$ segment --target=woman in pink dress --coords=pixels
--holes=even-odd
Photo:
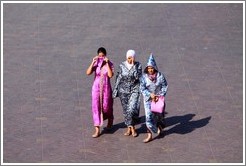
[[[108,119],[108,121],[107,128],[111,128],[113,124],[113,107],[112,90],[110,80],[113,77],[114,71],[113,63],[109,61],[110,60],[106,57],[107,53],[105,48],[101,47],[100,47],[97,52],[98,55],[93,58],[92,62],[88,68],[86,72],[87,75],[91,75],[93,72],[95,73],[94,80],[92,88],[92,112],[94,125],[95,129],[95,133],[91,136],[94,138],[98,137],[100,134],[100,126],[102,126],[104,120]]]

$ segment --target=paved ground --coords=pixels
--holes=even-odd
[[[243,4],[108,4],[5,4],[3,6],[3,125],[3,163],[158,163],[243,163],[244,155],[243,132],[244,128],[243,97]],[[122,109],[118,98],[114,104],[115,125],[111,133],[104,133],[97,139],[90,138],[93,132],[91,109],[91,87],[94,76],[88,76],[84,73],[100,45],[108,50],[108,56],[114,63],[116,68],[119,63],[125,59],[125,54],[128,49],[135,49],[138,53],[137,58],[144,66],[151,51],[155,56],[159,69],[166,75],[169,86],[167,97],[167,126],[164,136],[147,144],[141,143],[145,136],[144,114],[143,105],[141,105],[141,121],[136,127],[140,135],[136,138],[123,136],[124,129]],[[112,86],[116,77],[112,78]]]

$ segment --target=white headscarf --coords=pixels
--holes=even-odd
[[[128,50],[126,54],[126,58],[133,57],[135,57],[135,53],[136,54],[134,50]]]
[[[136,54],[134,50],[128,50],[126,54],[126,56],[127,59],[130,57],[136,58],[135,57]],[[126,61],[126,65],[128,69],[132,69],[130,68],[135,64],[129,64],[127,60]]]

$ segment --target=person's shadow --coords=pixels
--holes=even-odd
[[[162,138],[165,136],[172,134],[186,134],[191,132],[195,130],[196,129],[206,126],[209,122],[211,118],[211,116],[202,119],[196,120],[191,120],[194,118],[195,114],[188,114],[181,116],[176,116],[164,118],[166,123],[162,133],[158,138]],[[140,133],[146,133],[147,129],[145,123],[145,117],[141,117],[141,122],[143,122],[141,125],[141,127],[137,129],[137,132]]]
[[[192,120],[195,116],[195,114],[185,114],[187,115],[180,116],[166,117],[165,120],[166,123],[162,133],[158,138],[162,138],[165,136],[172,134],[186,134],[191,132],[195,130],[196,129],[206,126],[209,122],[211,118],[211,116],[202,119],[196,120]],[[137,125],[140,124],[142,125],[138,128],[136,128],[137,133],[139,134],[143,133],[147,133],[147,129],[145,123],[145,116],[140,116]],[[114,124],[113,127],[109,130],[104,129],[103,133],[113,134],[115,132],[120,128],[126,128],[124,122],[120,122],[122,123]]]
[[[166,128],[170,127],[172,128],[170,128],[166,130],[164,128],[164,133],[160,136],[163,137],[172,134],[186,134],[191,132],[195,130],[196,129],[203,127],[207,125],[211,119],[211,116],[197,120],[191,120],[194,118],[195,114],[188,114],[181,116],[177,116],[166,118]],[[172,125],[173,127],[171,127]]]

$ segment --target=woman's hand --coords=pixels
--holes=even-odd
[[[108,62],[109,62],[109,59],[106,57],[104,57],[104,61],[106,62],[106,66],[108,69],[108,77],[111,78],[112,78],[114,74],[110,65]]]
[[[92,60],[92,61],[86,72],[87,76],[88,75],[92,74],[93,71],[92,70],[94,63],[97,61],[98,57],[99,56],[95,56]]]
[[[95,56],[92,61],[92,65],[93,64],[97,61],[98,57],[99,56]]]
[[[135,61],[134,57],[129,57],[128,56],[127,61],[129,64],[134,64],[135,62]]]
[[[150,96],[152,100],[155,100],[155,94],[151,93]]]
[[[136,63],[135,62],[135,58],[133,56],[132,60],[132,64]]]
[[[106,57],[105,56],[104,60],[107,64],[109,61],[110,60]]]
[[[151,94],[150,96],[153,101],[157,102],[159,100],[159,96],[152,93]]]
[[[159,96],[155,96],[154,100],[156,103],[159,99]]]

